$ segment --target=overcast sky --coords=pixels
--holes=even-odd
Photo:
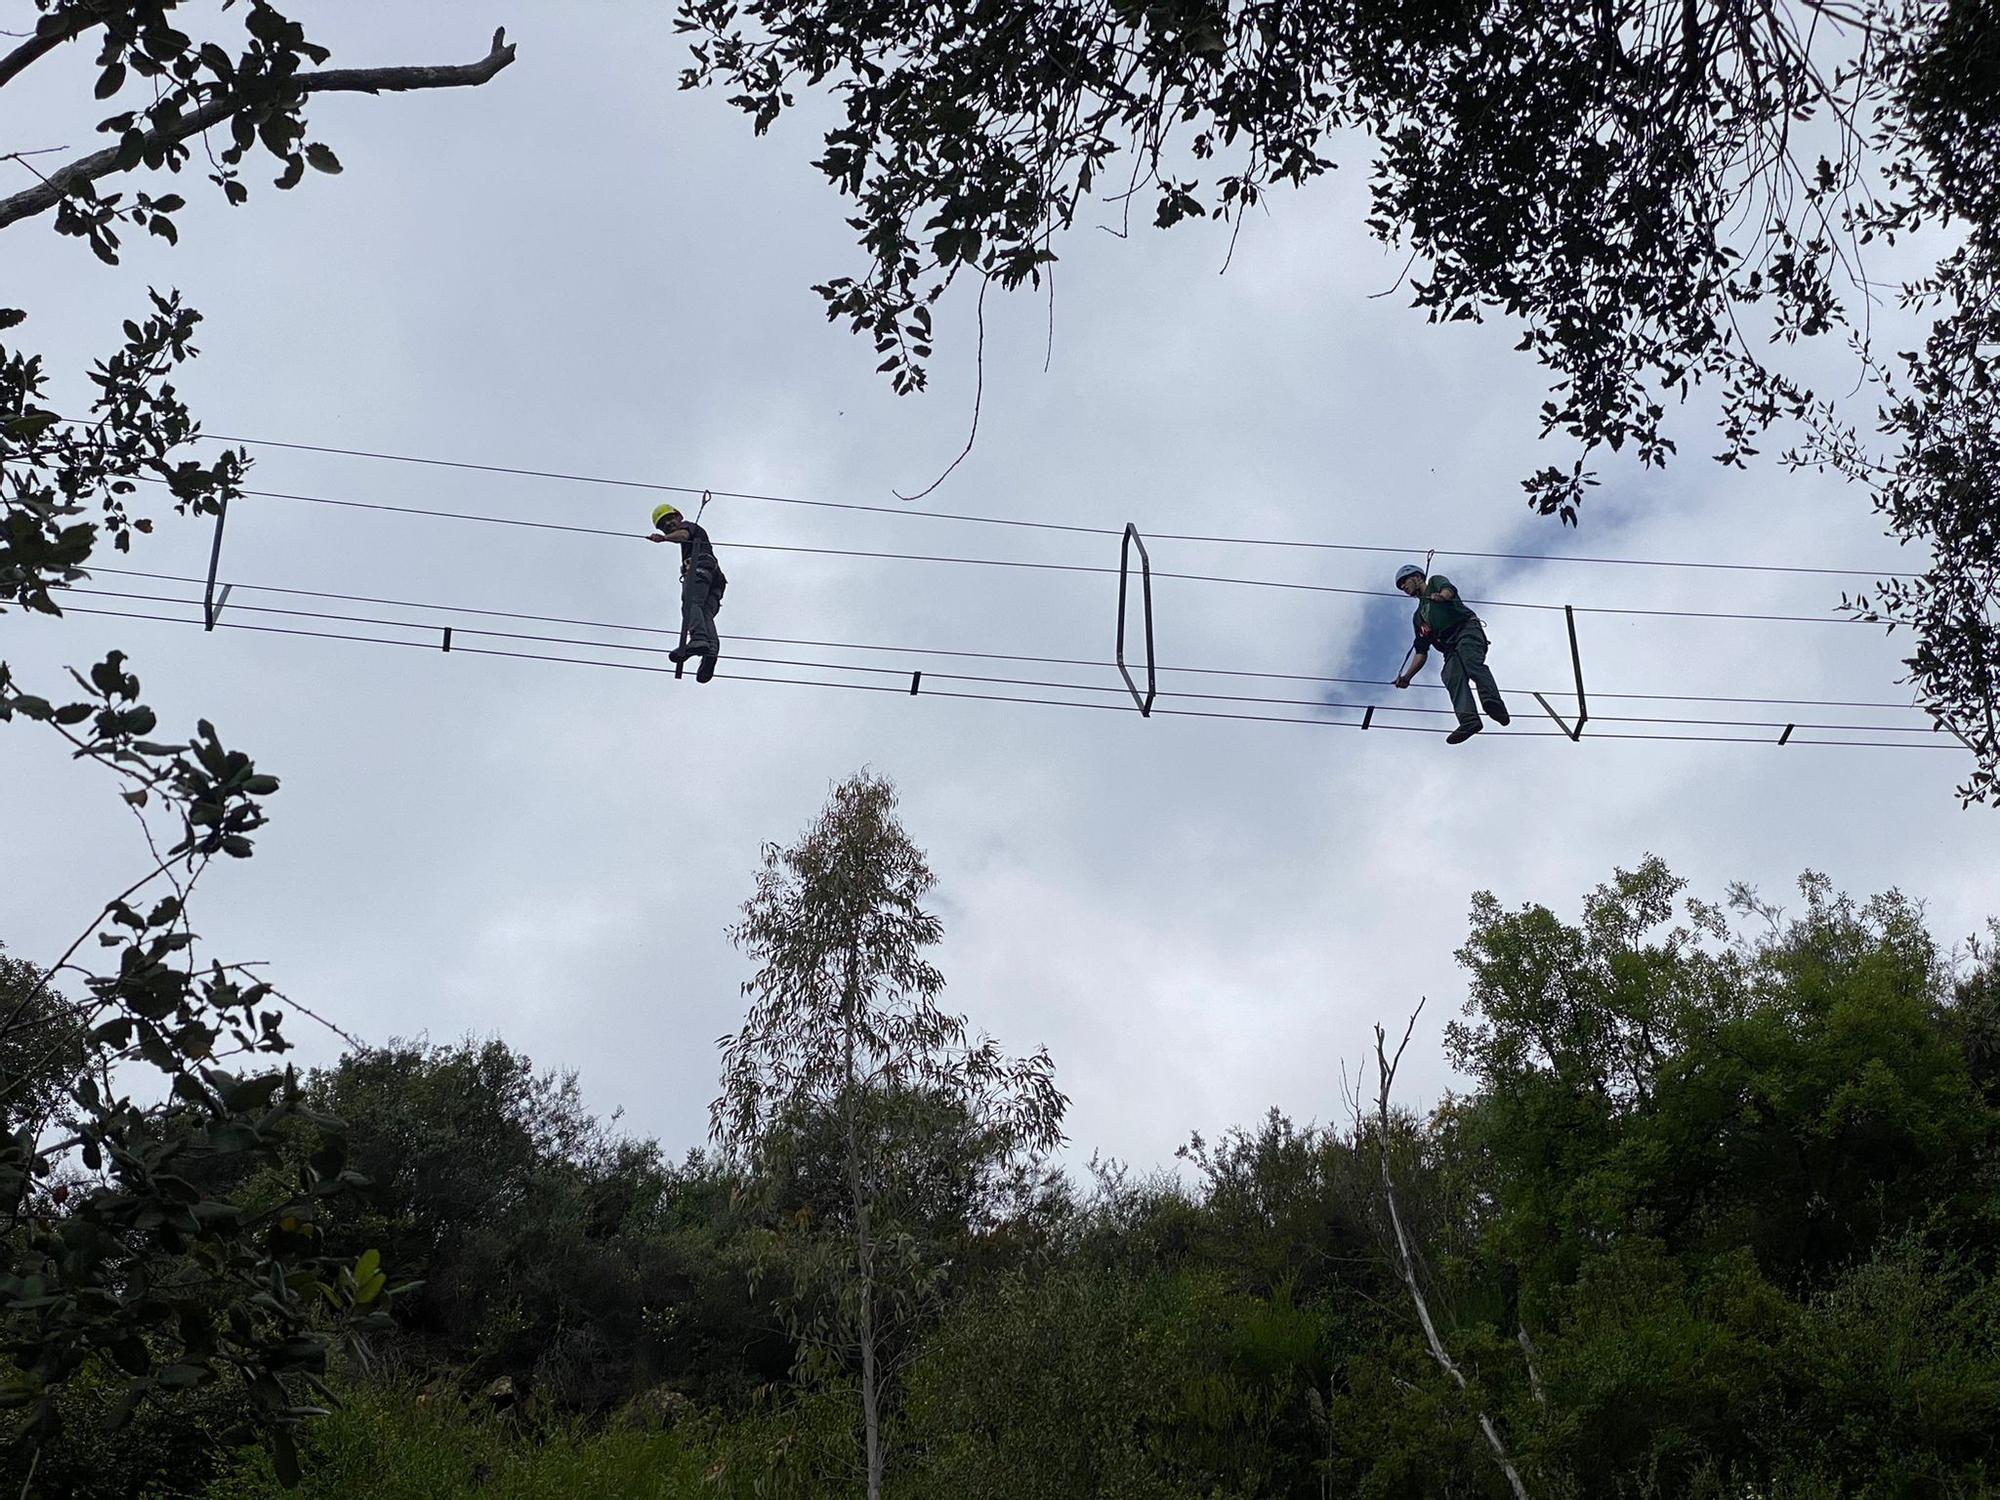
[[[1429,995],[1405,1071],[1413,1104],[1452,1086],[1440,1034],[1464,1001],[1457,949],[1474,890],[1572,915],[1588,888],[1655,852],[1712,898],[1738,878],[1780,896],[1810,867],[1858,894],[1900,886],[1954,939],[2000,908],[1994,813],[1957,806],[1964,754],[1815,747],[1552,739],[1528,691],[1568,681],[1560,614],[1486,609],[1493,666],[1517,720],[1458,748],[1431,734],[1159,717],[731,681],[746,654],[882,664],[1114,684],[1110,669],[1004,667],[731,643],[736,634],[1109,660],[1115,577],[746,550],[744,541],[1115,566],[1116,540],[722,499],[705,515],[730,577],[718,681],[128,620],[0,618],[0,648],[30,686],[123,647],[172,729],[205,716],[285,782],[254,860],[210,872],[197,921],[221,958],[265,960],[284,989],[366,1040],[498,1034],[542,1064],[578,1070],[589,1102],[676,1151],[699,1142],[748,964],[726,939],[765,842],[792,840],[840,778],[866,765],[898,782],[906,825],[937,870],[948,1003],[1011,1048],[1050,1047],[1076,1148],[1160,1165],[1181,1141],[1280,1108],[1300,1119],[1337,1117],[1340,1062]],[[825,322],[811,283],[862,268],[805,118],[757,139],[719,96],[679,94],[670,4],[395,6],[351,1],[304,17],[339,65],[472,61],[503,22],[520,60],[480,90],[315,100],[312,125],[346,167],[279,194],[260,158],[250,205],[231,212],[196,179],[176,251],[136,234],[115,271],[40,220],[0,241],[0,297],[32,314],[10,338],[48,357],[67,407],[151,285],[178,286],[205,315],[200,360],[178,380],[210,432],[762,494],[888,505],[949,463],[972,415],[971,289],[945,307],[931,393],[895,398],[864,342]],[[928,506],[1095,526],[1427,548],[1471,597],[1557,604],[1823,614],[1843,580],[1459,559],[1453,551],[1536,551],[1871,568],[1898,564],[1860,496],[1826,480],[1715,466],[1698,412],[1679,431],[1687,459],[1663,475],[1609,463],[1577,533],[1527,513],[1518,479],[1570,453],[1534,441],[1543,383],[1505,326],[1430,328],[1390,288],[1402,266],[1360,227],[1366,160],[1357,143],[1334,178],[1270,201],[1224,264],[1226,228],[1070,234],[1049,304],[992,295],[978,446]],[[221,576],[239,584],[225,620],[410,638],[409,632],[247,612],[242,604],[478,624],[444,606],[675,628],[675,551],[646,545],[646,492],[261,449],[253,488],[623,530],[601,537],[252,499],[231,510]],[[1863,626],[1582,615],[1582,656],[1592,690],[1908,702],[1895,645]],[[25,725],[0,735],[0,790],[11,851],[0,879],[0,942],[46,961],[144,864],[144,847],[108,782]],[[1408,606],[1394,600],[1160,580],[1154,594],[1162,663],[1387,680],[1406,645]],[[0,93],[4,148],[94,148],[90,53],[70,46]],[[1156,568],[1387,590],[1397,557],[1152,541]],[[1595,716],[1684,712],[1763,722],[1922,723],[1908,712],[1653,705],[1595,697]],[[199,576],[211,529],[169,516],[117,566]],[[1306,684],[1166,676],[1162,688],[1302,698]],[[415,612],[247,592],[248,584],[421,602]],[[1326,696],[1438,707],[1439,691],[1326,687]],[[500,628],[659,646],[657,638],[499,621]],[[460,646],[656,659],[459,635]],[[99,574],[97,587],[195,596],[200,591]],[[299,1025],[305,1060],[333,1057],[334,1039]]]

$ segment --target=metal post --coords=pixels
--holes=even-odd
[[[1787,723],[1776,743],[1780,746],[1785,745],[1791,736],[1796,726],[1791,723]]]
[[[919,687],[922,675],[922,671],[914,671],[912,677],[909,692],[911,696],[916,696],[919,691]]]
[[[446,625],[442,632],[442,651],[448,654],[452,648],[452,627]]]
[[[1374,705],[1367,706],[1361,726],[1363,730],[1369,729],[1375,709]]]
[[[1142,716],[1149,717],[1157,692],[1152,601],[1150,581],[1150,562],[1143,540],[1132,522],[1127,524],[1121,542],[1117,624],[1115,648],[1117,666]],[[1142,591],[1146,652],[1146,693],[1142,696],[1125,662],[1125,646],[1130,550],[1135,543],[1138,548],[1141,564]]]
[[[224,585],[221,598],[216,597],[216,581],[227,510],[227,495],[218,500],[216,523],[203,601],[205,631],[212,631],[228,593],[228,585]]]
[[[1542,694],[1538,692],[1532,694],[1566,736],[1574,742],[1579,741],[1588,717],[1587,703],[1580,663],[1580,653],[1572,606],[1564,605],[1565,615],[1574,676],[1575,690],[1578,706],[1578,716],[1574,727],[1568,724],[1553,708]]]

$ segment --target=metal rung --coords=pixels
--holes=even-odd
[[[224,584],[219,598],[216,593],[219,558],[227,512],[227,495],[218,500],[216,523],[203,599],[204,631],[212,631],[228,595],[230,585]]]
[[[1540,692],[1532,693],[1536,700],[1564,734],[1574,742],[1579,741],[1584,727],[1589,718],[1580,662],[1580,654],[1572,606],[1564,605],[1566,624],[1572,660],[1576,696],[1578,703],[1578,717],[1573,727],[1562,718]]]
[[[1127,523],[1121,542],[1115,662],[1142,716],[1149,717],[1157,692],[1149,556],[1134,523]],[[1146,667],[1147,688],[1143,698],[1125,662],[1125,641],[1130,552],[1136,543],[1141,561],[1142,599],[1147,656]]]

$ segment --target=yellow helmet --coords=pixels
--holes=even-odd
[[[678,519],[682,514],[678,507],[671,504],[661,504],[653,510],[651,519],[656,529],[666,529],[665,523],[668,517]]]

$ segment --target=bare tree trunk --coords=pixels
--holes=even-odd
[[[1389,1104],[1394,1075],[1424,1004],[1421,1000],[1392,1059],[1385,1052],[1385,1032],[1379,1024],[1374,1027],[1380,1085],[1377,1102],[1378,1145],[1382,1178],[1398,1254],[1399,1270],[1413,1301],[1431,1356],[1464,1392],[1470,1387],[1466,1377],[1449,1355],[1439,1335],[1415,1271],[1415,1265],[1396,1200],[1388,1155],[1390,1125]],[[1490,1416],[1483,1409],[1477,1413],[1479,1425],[1517,1500],[1529,1500],[1529,1494]]]
[[[1545,1408],[1548,1404],[1545,1390],[1540,1379],[1535,1362],[1536,1352],[1534,1345],[1524,1325],[1517,1329],[1517,1341],[1522,1349],[1532,1392],[1537,1404]]]
[[[859,999],[855,994],[855,957],[850,949],[847,1023],[845,1035],[844,1110],[846,1165],[855,1222],[856,1258],[859,1283],[859,1339],[862,1363],[861,1382],[868,1500],[880,1500],[883,1468],[879,1424],[879,1379],[873,1311],[872,1236],[856,1112],[859,1092],[855,1066],[855,1029]]]

